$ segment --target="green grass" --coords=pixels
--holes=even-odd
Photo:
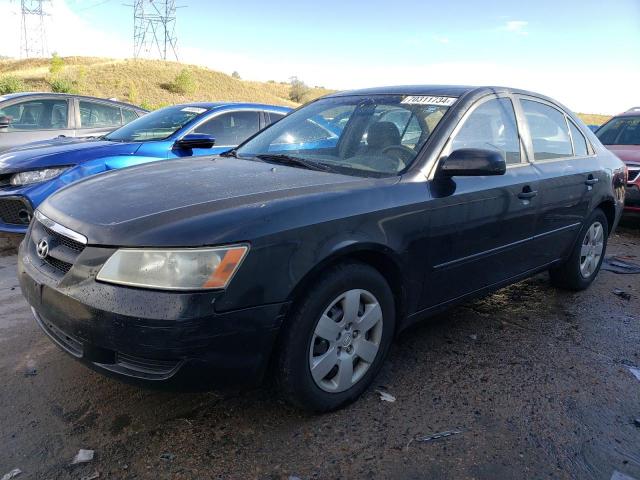
[[[55,73],[74,84],[77,93],[107,98],[115,98],[151,108],[157,108],[171,104],[195,101],[241,101],[293,106],[298,105],[289,99],[290,85],[286,83],[248,81],[234,78],[230,75],[202,67],[158,60],[123,60],[87,57],[65,57],[63,71]],[[21,80],[27,91],[51,91],[51,59],[38,59],[8,60],[0,60],[0,76],[11,76]],[[189,80],[194,88],[166,88],[175,83],[185,69],[189,72]],[[301,101],[308,101],[331,92],[322,88],[311,88]]]

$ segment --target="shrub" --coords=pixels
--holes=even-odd
[[[234,71],[231,75],[232,78],[239,80],[241,80],[241,77],[239,73],[240,72]]]
[[[310,91],[309,87],[301,80],[294,76],[290,78],[290,86],[289,99],[300,104],[303,100],[303,97]]]
[[[139,100],[138,96],[138,92],[136,86],[132,83],[131,82],[128,88],[128,92],[127,96],[128,98],[128,102],[132,104],[137,104]]]
[[[0,95],[20,92],[25,90],[25,86],[22,80],[14,76],[2,76],[0,79]]]
[[[183,69],[175,78],[173,82],[167,85],[167,89],[173,93],[184,95],[190,94],[194,92],[196,88],[196,84],[195,80],[191,71],[187,69]]]
[[[50,61],[50,64],[49,71],[52,75],[56,75],[62,71],[64,67],[64,59],[61,57],[55,52],[54,52]]]
[[[78,93],[77,88],[77,83],[67,78],[56,77],[49,80],[49,84],[52,92],[59,93]]]

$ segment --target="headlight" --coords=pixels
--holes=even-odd
[[[59,167],[57,168],[51,168],[17,173],[11,176],[10,180],[10,184],[16,186],[37,183],[56,177],[66,170],[69,167]]]
[[[229,246],[228,247],[166,250],[162,249],[119,249],[107,261],[96,276],[97,280],[122,285],[168,290],[188,290],[221,289],[226,287],[237,270],[248,250],[247,245]]]

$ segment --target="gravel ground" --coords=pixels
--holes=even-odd
[[[640,367],[640,276],[603,272],[588,291],[572,294],[551,289],[545,274],[511,286],[481,300],[457,307],[407,332],[398,339],[376,383],[398,399],[393,403],[381,401],[373,388],[352,406],[331,414],[311,417],[282,403],[270,389],[200,393],[177,393],[139,389],[102,376],[84,367],[59,350],[37,328],[20,293],[15,276],[16,257],[5,251],[0,264],[0,476],[16,467],[24,471],[17,479],[212,479],[364,478],[495,479],[551,478],[607,479],[623,474],[640,480],[640,425],[640,382],[628,367]],[[635,224],[612,237],[608,254],[640,255],[640,231]],[[80,448],[95,450],[95,458],[85,465],[68,465]],[[420,437],[452,429],[461,433],[429,441],[420,441]],[[612,294],[615,287],[630,293],[630,301]]]

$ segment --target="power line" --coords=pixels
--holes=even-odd
[[[43,5],[51,0],[21,0],[21,41],[20,54],[22,58],[39,57],[39,58],[48,57],[48,52],[45,19],[49,14],[45,12]]]
[[[134,21],[134,58],[144,57],[149,58],[158,57],[164,60],[173,57],[178,61],[177,46],[177,37],[175,32],[176,22],[176,0],[135,0],[133,5]]]

